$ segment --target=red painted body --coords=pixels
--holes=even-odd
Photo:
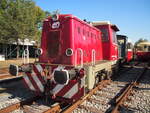
[[[150,59],[150,42],[141,42],[138,44],[137,45],[135,52],[135,53],[137,60],[149,61]]]
[[[73,101],[79,99],[84,95],[85,85],[85,77],[84,71],[86,74],[86,69],[84,70],[84,66],[89,66],[88,64],[92,64],[93,62],[105,60],[114,61],[118,61],[118,49],[116,37],[115,32],[119,30],[110,24],[102,26],[95,27],[77,18],[72,15],[66,14],[68,15],[58,15],[58,19],[54,20],[51,16],[44,21],[43,26],[42,36],[41,43],[41,48],[43,51],[39,59],[39,64],[32,64],[33,69],[31,74],[25,73],[24,80],[28,87],[32,90],[36,92],[44,92],[44,77],[53,76],[53,80],[51,80],[49,92],[53,95],[64,98],[64,99],[69,99]],[[108,32],[108,40],[102,42],[102,37],[101,33],[103,33],[98,29],[105,28]],[[72,54],[66,54],[66,49],[70,49]],[[60,82],[65,81],[65,84]],[[47,75],[45,70],[49,73]],[[95,65],[90,65],[91,67]],[[44,73],[44,76],[41,74]],[[111,62],[110,65],[111,68]]]
[[[131,61],[133,58],[133,51],[131,49],[127,49],[127,62]]]
[[[127,62],[131,61],[133,58],[133,44],[130,42],[128,42],[126,46],[127,46],[127,53],[126,58],[127,56]]]
[[[76,100],[77,100],[84,95],[84,83],[83,85],[84,79],[84,74],[80,74],[76,79],[69,80],[69,81],[67,85],[63,85],[55,83],[56,82],[52,80],[49,85],[51,86],[47,89],[48,91],[48,93],[49,91],[51,95],[55,95],[56,97],[60,97],[62,98],[58,99],[60,102],[60,99],[67,99],[69,100],[66,102],[72,102]],[[44,85],[46,82],[44,78],[46,78],[47,74],[45,77],[45,75],[43,76],[41,72],[44,72],[45,74],[46,65],[44,64],[30,64],[33,68],[32,73],[24,73],[24,78],[23,76],[24,80],[23,78],[26,87],[31,90],[35,92],[35,95],[41,95],[39,94],[44,93],[45,85]],[[48,65],[51,67],[54,67],[49,71],[53,72],[52,71],[57,68],[57,66]],[[48,76],[51,76],[50,72]],[[63,100],[65,101],[67,100]],[[79,82],[80,81],[82,82]]]
[[[102,60],[102,51],[101,36],[101,32],[97,29],[96,28],[91,26],[85,22],[82,21],[75,17],[71,15],[59,15],[59,18],[57,22],[60,22],[60,24],[59,28],[53,29],[52,26],[52,24],[56,23],[50,18],[46,19],[44,22],[43,26],[42,39],[41,48],[43,49],[43,53],[40,58],[40,62],[46,63],[49,62],[55,64],[65,64],[70,65],[81,64],[82,55],[81,54],[83,54],[83,63],[90,63],[92,60],[92,50],[95,50],[96,57],[95,60],[97,61]],[[67,48],[71,48],[73,51],[73,55],[71,56],[67,56],[66,54],[66,50]],[[82,53],[81,52],[80,50],[82,50]]]
[[[136,55],[137,59],[143,61],[149,61],[150,59],[150,52],[138,51],[137,50]]]
[[[103,55],[103,59],[105,60],[109,60],[114,61],[118,60],[118,48],[116,36],[116,31],[118,31],[118,29],[117,29],[110,24],[106,25],[98,25],[94,26],[101,30],[103,34],[102,37],[102,41]]]

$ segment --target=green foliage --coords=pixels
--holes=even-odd
[[[28,38],[31,40],[39,40],[41,33],[42,22],[45,17],[51,13],[47,12],[44,12],[40,7],[36,6],[34,2],[31,0],[1,0],[0,3],[0,42],[9,43],[16,42],[19,40],[17,39],[25,40],[23,39]]]

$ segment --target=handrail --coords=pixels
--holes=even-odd
[[[95,49],[92,49],[92,65],[95,65],[95,56],[96,52]]]
[[[81,59],[81,67],[83,67],[83,50],[81,48],[77,48],[75,52],[75,66],[77,66],[77,55],[78,51],[80,51]]]
[[[23,62],[24,64],[29,63],[29,52],[28,48],[26,48],[23,53],[22,56]]]

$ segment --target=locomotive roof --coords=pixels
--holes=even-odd
[[[142,42],[137,45],[138,46],[146,45],[150,46],[150,42]]]
[[[119,29],[115,24],[111,24],[110,21],[94,21],[96,22],[92,22],[93,26],[104,25],[110,25],[112,29],[116,30],[114,31],[119,31]]]
[[[117,35],[117,40],[127,40],[129,38],[125,35]]]
[[[60,14],[58,15],[66,18],[71,18],[76,20],[83,24],[84,24],[96,30],[101,32],[99,29],[92,25],[94,24],[90,23],[89,23],[80,19],[77,17],[71,14]],[[48,20],[52,17],[50,16],[43,21],[50,21]]]

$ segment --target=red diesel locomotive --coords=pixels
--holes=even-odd
[[[128,41],[128,37],[124,35],[117,35],[118,46],[119,54],[119,60],[121,61],[119,61],[122,66],[123,63],[127,63],[130,62],[133,58],[133,44],[132,43]]]
[[[31,64],[27,64],[20,67],[23,72],[24,70],[24,76],[23,78],[26,85],[29,89],[33,91],[37,94],[45,93],[49,93],[53,98],[63,100],[68,102],[72,102],[77,100],[86,93],[85,91],[92,89],[98,82],[105,78],[110,78],[112,71],[112,69],[116,67],[118,60],[118,48],[116,36],[116,32],[120,30],[114,25],[109,22],[94,22],[90,24],[81,20],[74,16],[69,14],[65,15],[54,15],[44,20],[42,34],[41,44],[41,48],[39,52],[40,56],[38,62]],[[10,73],[14,74],[21,69],[11,66],[10,69]]]

